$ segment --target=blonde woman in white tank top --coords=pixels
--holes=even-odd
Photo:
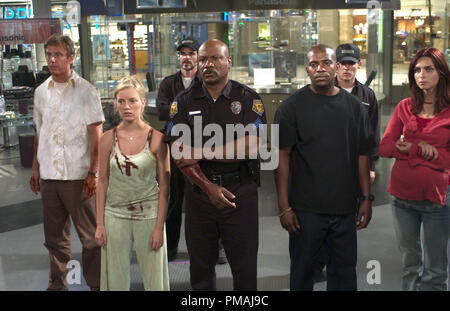
[[[105,132],[101,138],[99,152],[99,176],[97,190],[97,218],[96,241],[102,248],[101,271],[101,290],[129,290],[131,281],[130,276],[130,263],[133,241],[135,248],[138,262],[141,272],[145,290],[169,290],[169,280],[165,232],[164,228],[168,204],[170,168],[168,146],[163,141],[163,134],[150,126],[142,117],[145,106],[145,88],[135,77],[127,77],[119,81],[114,93],[114,105],[123,120],[116,128]]]

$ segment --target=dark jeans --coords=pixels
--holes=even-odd
[[[303,290],[313,290],[314,267],[320,254],[321,247],[324,246],[328,257],[327,274],[327,290],[356,290],[357,237],[356,236],[356,213],[344,215],[327,215],[308,212],[295,211],[300,225],[300,234],[290,234],[289,244],[291,263],[291,274],[290,287],[292,291]]]

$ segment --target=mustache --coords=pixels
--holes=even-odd
[[[316,74],[315,77],[318,78],[329,78],[330,76],[331,75],[323,74]]]
[[[217,72],[211,69],[205,69],[203,72],[203,74],[216,74],[217,76]]]

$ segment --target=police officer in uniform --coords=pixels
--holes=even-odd
[[[177,48],[181,69],[174,74],[164,78],[160,85],[156,102],[159,120],[165,121],[169,121],[169,114],[170,106],[177,94],[189,87],[193,80],[199,79],[198,74],[197,60],[199,44],[196,39],[186,38],[180,42]],[[166,223],[166,228],[168,255],[168,260],[172,261],[176,258],[178,247],[182,218],[182,207],[184,195],[184,176],[177,167],[172,157],[171,158],[170,199],[168,209]]]
[[[261,99],[255,91],[227,77],[232,64],[227,46],[219,40],[207,40],[199,49],[199,69],[202,81],[195,81],[191,87],[178,95],[171,107],[170,113],[171,117],[165,139],[170,142],[173,150],[176,146],[185,153],[193,156],[184,156],[175,162],[192,183],[187,183],[185,188],[186,198],[185,234],[190,260],[190,277],[191,285],[194,290],[215,290],[215,264],[217,260],[219,237],[222,241],[232,271],[234,290],[257,290],[258,214],[258,205],[257,186],[259,182],[259,162],[257,158],[258,146],[257,132],[261,125],[266,123],[266,117]],[[194,141],[200,139],[203,145],[215,135],[208,136],[203,130],[206,125],[216,124],[221,128],[224,135],[223,144],[214,146],[214,158],[204,149],[195,145]],[[250,126],[256,131],[241,137],[226,137],[226,124]],[[190,130],[187,142],[180,147],[177,143],[184,137],[177,130],[180,125],[188,126]],[[237,155],[237,148],[245,145],[245,157],[241,160]],[[234,155],[225,157],[232,146],[234,150]],[[195,129],[193,124],[200,124],[200,128]],[[197,133],[202,133],[201,137],[193,137]]]
[[[375,164],[379,157],[378,154],[378,146],[380,142],[380,123],[378,115],[379,106],[374,92],[371,88],[359,82],[356,78],[356,71],[361,68],[360,51],[359,47],[353,44],[343,44],[338,46],[336,50],[337,65],[335,81],[335,85],[343,88],[360,99],[367,110],[369,116],[371,127],[370,137],[373,141],[373,146],[372,146],[369,154],[370,158],[370,178],[372,184],[375,179]]]

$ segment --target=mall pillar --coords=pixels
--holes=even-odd
[[[136,70],[135,52],[134,43],[134,36],[135,24],[133,23],[128,23],[126,24],[127,34],[127,38],[129,57],[129,71],[130,75],[134,75]]]
[[[378,37],[379,17],[380,9],[368,9],[368,23],[367,46],[366,70],[366,75],[368,78],[372,70],[376,70],[378,61]]]
[[[90,68],[92,65],[93,56],[92,55],[92,43],[90,37],[90,27],[88,19],[88,16],[81,16],[81,22],[78,29],[79,29],[80,50],[81,70],[83,72],[79,73],[83,78],[93,83],[90,78]]]
[[[392,102],[392,84],[393,62],[393,35],[394,14],[392,10],[383,10],[383,73],[383,92],[386,97],[386,103],[391,104]]]
[[[32,1],[33,5],[33,17],[36,18],[51,18],[51,1],[49,0],[34,0]],[[43,66],[47,65],[45,55],[44,44],[36,44],[35,46],[36,56],[35,54],[37,69],[36,67],[36,71],[40,71],[41,70]]]

